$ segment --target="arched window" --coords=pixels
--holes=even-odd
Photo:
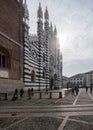
[[[35,82],[35,72],[36,71],[32,70],[31,75],[31,82]]]
[[[53,87],[54,81],[52,76],[50,79],[50,87],[52,90]]]
[[[46,76],[46,71],[44,66],[43,68],[43,78],[47,77]]]
[[[51,54],[50,59],[50,64],[52,67],[54,63],[54,58]],[[55,68],[56,66],[57,65],[54,66]]]
[[[0,47],[0,68],[10,68],[11,66],[11,58],[9,53],[6,48],[5,48],[1,46]]]
[[[45,62],[45,53],[43,53],[43,62]]]
[[[57,80],[57,74],[54,74],[54,80]]]
[[[6,66],[6,59],[4,54],[2,53],[0,53],[0,68],[5,68]]]
[[[54,88],[57,89],[58,88],[57,79],[57,74],[55,72],[54,77]]]

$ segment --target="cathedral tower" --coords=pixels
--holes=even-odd
[[[55,25],[54,31],[54,35],[57,36],[57,30]]]
[[[42,67],[42,59],[43,59],[42,55],[42,51],[43,37],[43,14],[41,4],[40,2],[39,5],[37,15],[38,19],[37,24],[37,33],[39,45],[39,90],[40,92],[41,83],[43,70]]]
[[[45,33],[45,37],[46,51],[46,86],[49,87],[49,16],[48,11],[46,6],[45,15],[44,13],[45,20],[44,27]]]
[[[29,49],[29,14],[28,7],[26,1],[27,0],[25,0],[23,4],[23,8],[24,12],[23,17],[24,15],[23,20],[23,28],[24,34],[23,38],[24,48],[24,81],[25,87],[28,87],[28,82],[32,81],[30,80],[31,78],[30,79],[30,74],[29,67],[30,69],[30,64],[27,64],[27,61],[30,61],[29,56],[29,52],[30,54]]]
[[[37,35],[40,43],[42,43],[42,39],[43,31],[43,14],[41,4],[40,2],[39,5],[37,15],[38,20],[37,23]]]

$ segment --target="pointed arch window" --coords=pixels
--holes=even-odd
[[[1,46],[0,47],[0,68],[10,68],[11,66],[11,58],[9,53],[7,49]]]
[[[54,80],[57,80],[57,74],[54,74]]]
[[[35,82],[35,71],[33,69],[31,72],[31,82]]]
[[[6,58],[4,54],[0,53],[0,68],[5,68],[6,66]]]
[[[46,71],[44,66],[43,68],[43,78],[47,77],[46,76]]]
[[[45,62],[45,53],[43,53],[43,62]]]

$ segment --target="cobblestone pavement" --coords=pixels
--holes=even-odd
[[[78,96],[73,95],[70,93],[63,98],[62,99],[58,99],[58,95],[56,93],[53,95],[53,99],[50,99],[46,98],[50,95],[43,95],[43,99],[41,99],[35,98],[39,95],[34,95],[32,99],[30,101],[26,96],[22,99],[18,99],[17,101],[13,101],[9,100],[5,101],[1,100],[0,103],[0,130],[93,130],[93,94],[90,94],[90,92],[86,93],[85,90],[86,89],[80,89]]]

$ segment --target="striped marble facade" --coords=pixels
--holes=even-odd
[[[62,54],[61,54],[59,45],[57,35],[56,29],[55,27],[54,32],[49,25],[49,16],[47,8],[47,6],[44,15],[44,24],[43,21],[43,12],[41,6],[41,4],[39,4],[39,7],[37,13],[37,35],[30,35],[29,32],[29,27],[26,22],[26,20],[25,19],[24,26],[24,77],[25,89],[32,88],[34,88],[34,90],[39,90],[49,88],[53,89],[56,87],[60,88],[61,87],[62,71]]]

